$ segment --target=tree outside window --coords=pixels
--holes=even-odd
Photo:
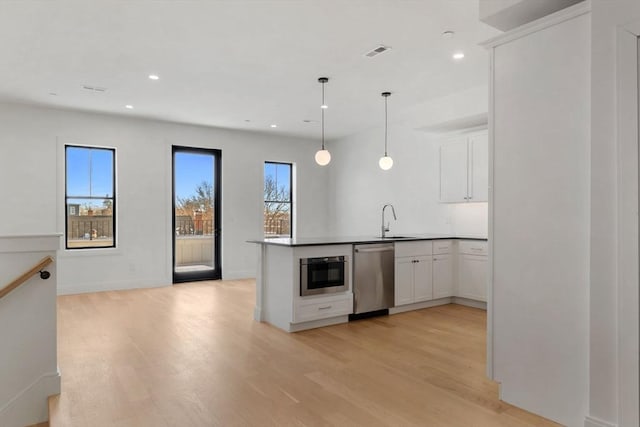
[[[292,164],[287,163],[265,162],[264,171],[264,231],[265,237],[292,237]]]

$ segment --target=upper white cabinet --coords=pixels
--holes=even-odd
[[[470,202],[486,202],[488,198],[488,136],[486,132],[465,135],[442,143],[440,147],[440,202],[447,203]]]
[[[468,154],[468,146],[467,137],[443,143],[440,147],[440,202],[463,202],[467,200],[468,172],[467,160]]]
[[[468,201],[475,202],[488,202],[488,135],[485,131],[485,133],[477,134],[469,138],[469,148]]]

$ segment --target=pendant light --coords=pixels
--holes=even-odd
[[[384,170],[389,170],[393,165],[393,159],[388,156],[387,149],[388,120],[387,117],[387,98],[392,94],[389,92],[384,92],[381,94],[385,100],[385,136],[384,140],[385,144],[384,156],[380,158],[379,163],[380,168]]]
[[[331,161],[331,156],[328,150],[325,149],[324,138],[324,116],[327,105],[325,104],[325,100],[324,85],[328,82],[328,78],[324,77],[318,78],[318,82],[322,84],[322,93],[321,116],[322,140],[322,148],[316,152],[315,156],[315,160],[318,165],[323,166],[327,165]]]

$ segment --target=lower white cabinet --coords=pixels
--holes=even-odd
[[[462,254],[460,262],[460,278],[459,283],[458,296],[481,301],[486,301],[487,297],[487,256],[482,256]]]
[[[454,285],[453,264],[453,260],[451,254],[433,255],[433,298],[435,299],[439,298],[450,297],[454,295]]]
[[[346,293],[327,296],[300,298],[294,303],[293,323],[297,323],[323,319],[350,314],[353,310],[353,299],[351,293]]]
[[[432,252],[432,241],[420,241],[414,242],[396,243],[395,248],[396,257],[395,260],[395,293],[394,297],[396,306],[429,300],[433,299],[432,264],[431,256]]]
[[[432,269],[431,256],[419,256],[417,257],[405,257],[397,258],[395,262],[395,306],[417,302],[431,300],[433,296]]]
[[[413,258],[407,257],[403,257],[401,258],[396,258],[395,265],[394,281],[395,285],[394,306],[402,305],[414,302],[413,298],[414,292],[414,267]]]
[[[399,306],[436,299],[452,297],[459,297],[486,302],[488,269],[487,258],[487,242],[480,240],[459,240],[455,241],[447,240],[435,240],[431,242],[420,241],[396,243],[395,274],[395,306]]]
[[[458,257],[459,271],[458,287],[456,296],[486,302],[487,296],[488,265],[487,250],[487,245],[486,241],[460,241]]]
[[[432,267],[431,258],[429,257],[420,257],[415,259],[415,262],[413,271],[414,275],[413,279],[414,289],[414,301],[416,302],[425,301],[433,299]]]

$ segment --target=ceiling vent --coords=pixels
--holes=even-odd
[[[363,55],[370,58],[371,58],[383,53],[391,49],[391,47],[382,45],[380,45]]]
[[[88,85],[82,85],[83,89],[96,92],[105,92],[107,89],[103,87],[94,86]]]

